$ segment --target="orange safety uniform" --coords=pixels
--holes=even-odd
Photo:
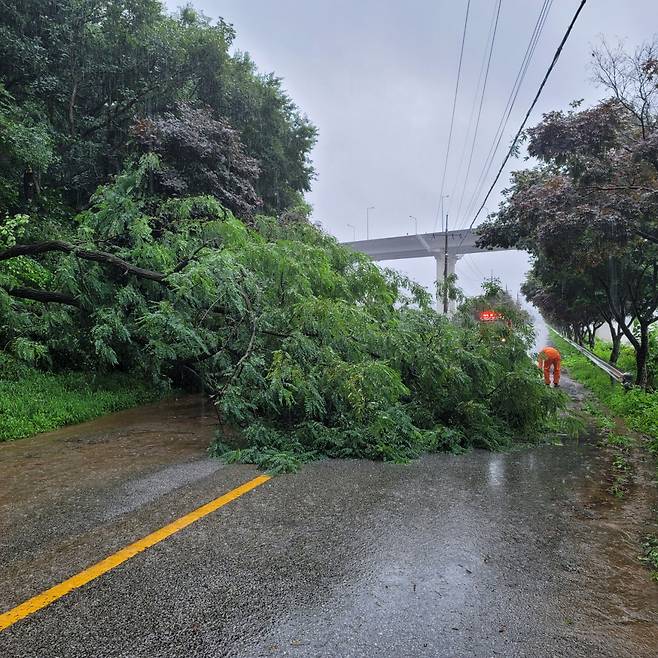
[[[557,349],[550,347],[545,347],[539,352],[538,367],[544,371],[544,380],[546,385],[550,385],[551,375],[551,366],[553,369],[553,382],[555,386],[559,386],[560,376],[560,368],[561,356]]]

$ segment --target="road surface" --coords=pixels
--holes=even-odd
[[[651,657],[658,655],[658,587],[639,563],[637,538],[657,501],[640,471],[627,498],[614,502],[606,491],[606,455],[589,442],[564,444],[497,454],[478,451],[463,456],[432,455],[407,465],[328,460],[305,466],[299,474],[273,478],[0,632],[0,656],[8,658],[158,657],[381,656],[542,656]],[[251,465],[226,466],[204,455],[213,430],[213,418],[193,397],[114,415],[101,420],[0,447],[0,613],[13,608],[258,475]]]

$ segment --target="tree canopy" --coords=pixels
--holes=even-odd
[[[241,428],[252,447],[226,456],[284,470],[321,454],[405,460],[429,449],[461,450],[474,444],[495,449],[519,435],[533,436],[560,402],[544,387],[526,354],[532,334],[527,317],[512,316],[509,304],[491,293],[485,303],[500,307],[515,323],[484,332],[466,305],[455,323],[433,311],[428,292],[393,271],[383,271],[364,256],[348,250],[305,221],[284,224],[260,215],[248,227],[211,196],[172,197],[150,192],[150,182],[162,165],[155,154],[148,154],[94,194],[89,208],[76,216],[76,228],[54,240],[43,233],[42,225],[29,219],[7,230],[4,249],[0,249],[2,334],[9,356],[52,366],[102,372],[112,368],[138,370],[155,385],[191,385],[207,391],[216,407],[220,429]],[[220,439],[214,451],[229,450]]]
[[[646,385],[650,326],[658,319],[658,158],[655,149],[658,144],[658,71],[655,44],[646,44],[630,55],[621,49],[612,50],[605,42],[593,55],[596,77],[610,96],[591,108],[584,108],[576,101],[568,112],[556,111],[546,114],[538,125],[527,131],[528,154],[540,162],[533,168],[515,173],[498,214],[482,227],[482,244],[523,247],[534,256],[534,266],[524,291],[548,318],[580,339],[604,322],[609,323],[617,349],[619,333],[624,335],[637,351],[637,384]]]
[[[0,1],[0,7],[0,125],[4,126],[2,141],[9,148],[0,165],[3,187],[0,203],[11,211],[23,211],[26,200],[33,200],[37,191],[49,196],[56,194],[76,210],[82,209],[97,186],[120,172],[125,159],[136,152],[134,125],[168,127],[168,147],[174,147],[173,123],[178,119],[179,139],[183,126],[205,121],[205,130],[212,130],[210,120],[223,124],[224,135],[237,131],[245,155],[258,161],[258,176],[251,172],[255,194],[247,190],[251,205],[259,198],[266,213],[278,213],[298,203],[315,175],[308,156],[316,138],[316,130],[285,93],[280,78],[259,73],[248,55],[230,52],[235,33],[231,25],[220,19],[216,24],[189,6],[171,17],[158,0],[29,0],[19,3]],[[205,181],[210,185],[203,192],[212,193],[217,181]],[[200,134],[196,146],[202,147]]]

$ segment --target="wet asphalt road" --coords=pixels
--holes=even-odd
[[[588,443],[568,443],[501,454],[433,455],[406,466],[352,461],[326,461],[306,466],[300,474],[275,478],[107,574],[0,633],[0,657],[90,657],[429,656],[658,656],[658,589],[638,562],[638,534],[657,503],[641,471],[626,499],[614,502],[606,492],[606,455]],[[204,456],[213,423],[191,400],[182,400],[0,447],[0,611],[4,611],[258,474],[251,466],[224,466]]]

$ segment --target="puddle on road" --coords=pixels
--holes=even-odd
[[[26,501],[31,507],[49,501],[69,491],[124,479],[133,474],[190,461],[204,456],[216,426],[214,411],[202,396],[185,396],[177,399],[171,398],[155,404],[116,413],[91,421],[14,442],[0,443],[0,507],[14,511]]]

